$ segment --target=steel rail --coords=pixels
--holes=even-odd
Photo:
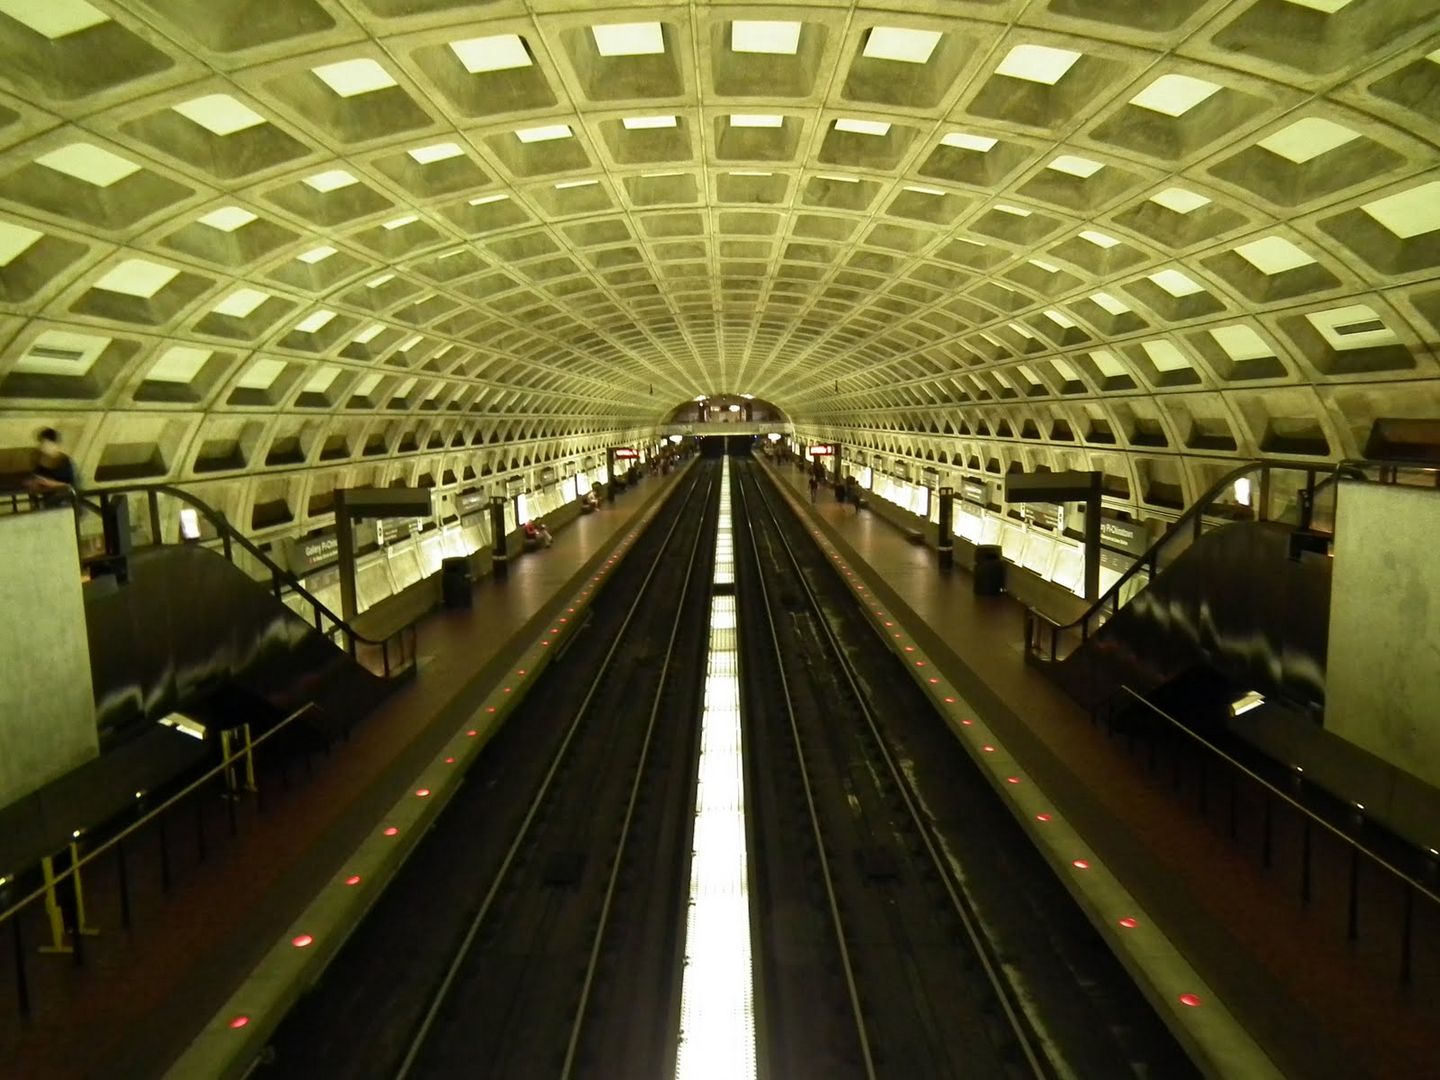
[[[529,835],[532,824],[549,795],[555,778],[577,734],[588,717],[591,705],[611,669],[615,657],[631,624],[646,598],[649,587],[661,565],[661,558],[668,548],[700,483],[698,472],[686,492],[685,499],[661,542],[659,551],[638,588],[623,620],[600,663],[596,673],[550,764],[480,905],[465,932],[412,1037],[404,1057],[395,1073],[396,1080],[404,1080],[409,1076],[457,977],[521,849]]]
[[[660,678],[649,713],[639,760],[628,798],[619,841],[612,862],[601,909],[561,1073],[561,1078],[569,1078],[572,1074],[584,1028],[591,990],[598,969],[606,931],[640,793],[655,731],[667,688],[670,684],[671,663],[677,639],[686,617],[686,608],[697,564],[703,559],[701,543],[705,536],[715,482],[711,480],[707,484],[702,506],[700,525],[692,544],[684,580],[667,642]],[[691,723],[699,723],[698,713]]]
[[[910,783],[896,762],[851,660],[840,642],[811,585],[769,499],[752,473],[752,480],[803,592],[826,641],[835,665],[841,671],[910,816],[988,980],[1032,1075],[1043,1080],[1053,1074],[1047,1056],[1037,1045],[1038,1041],[1023,1017],[1017,990],[1003,974],[1000,964],[980,930],[975,909],[939,851],[931,824],[920,811]]]
[[[866,1074],[869,1080],[875,1080],[877,1073],[860,999],[829,858],[821,829],[814,791],[805,761],[802,738],[784,665],[784,650],[781,644],[765,576],[759,572],[760,558],[757,535],[744,482],[739,480],[740,502],[744,510],[745,528],[749,538],[755,575],[775,657],[787,719],[795,749],[802,787],[840,959]]]

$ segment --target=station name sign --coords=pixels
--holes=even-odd
[[[614,458],[618,460],[631,460],[638,459],[639,453],[636,449],[628,447],[616,448],[613,452]]]
[[[1124,521],[1109,517],[1103,517],[1100,523],[1101,542],[1104,546],[1120,552],[1134,556],[1143,555],[1149,546],[1149,533],[1140,523]]]
[[[811,457],[827,456],[832,456],[834,452],[834,448],[829,445],[814,445],[809,447],[808,452]]]
[[[984,484],[972,481],[962,481],[960,487],[960,494],[965,501],[981,505],[987,505],[987,492]]]
[[[487,497],[482,492],[472,492],[456,495],[454,504],[457,516],[463,516],[475,513],[484,509],[488,503]]]

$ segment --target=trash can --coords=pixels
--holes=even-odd
[[[1006,565],[1001,555],[1001,547],[997,545],[978,545],[976,549],[975,564],[973,574],[973,593],[978,596],[998,596],[1004,592],[1006,572]]]
[[[451,557],[442,560],[441,571],[441,590],[443,606],[448,609],[467,609],[471,607],[473,578],[470,561],[467,557]]]

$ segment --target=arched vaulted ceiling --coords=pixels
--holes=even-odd
[[[698,393],[751,393],[774,401],[807,427],[865,446],[962,463],[1103,467],[1144,500],[1149,478],[1189,491],[1208,463],[1262,452],[1320,462],[1358,453],[1373,417],[1440,414],[1435,345],[1440,335],[1440,26],[1433,0],[945,0],[937,3],[617,6],[441,0],[0,0],[0,443],[24,444],[37,421],[59,419],[93,472],[245,487],[250,502],[311,504],[337,483],[489,471],[587,449],[643,428]]]

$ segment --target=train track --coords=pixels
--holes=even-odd
[[[683,813],[641,812],[649,789],[686,773],[693,743],[694,694],[703,668],[704,612],[712,547],[714,469],[697,474],[576,711],[489,888],[481,901],[412,1037],[395,1076],[478,1075],[523,1077],[604,1073],[605,1047],[643,1074],[653,1074],[672,1049],[676,964],[673,931],[683,904],[678,888],[631,888],[658,851],[674,879],[675,848],[684,843]],[[628,969],[623,978],[600,978],[616,942],[624,943]],[[628,904],[618,902],[622,893],[648,893]],[[627,1020],[639,1025],[639,1032],[616,1032]],[[649,979],[628,966],[644,959]],[[629,1008],[612,1007],[616,996],[627,999]],[[654,811],[668,800],[648,799]]]
[[[755,904],[769,916],[757,920],[757,1035],[763,1076],[950,1077],[1194,1076],[1192,1066],[974,769],[907,672],[869,628],[836,574],[753,466],[737,470],[741,656],[746,686],[746,729]]]

